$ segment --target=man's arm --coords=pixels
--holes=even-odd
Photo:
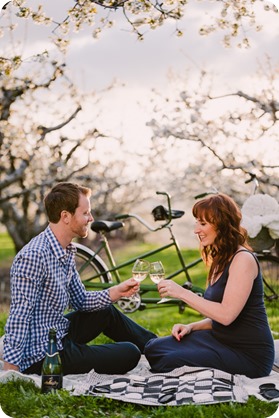
[[[91,311],[98,310],[104,308],[108,306],[112,303],[109,292],[109,289],[105,289],[100,291],[87,291],[84,285],[81,281],[80,277],[74,265],[73,267],[72,276],[68,288],[68,295],[69,293],[71,307],[76,310],[87,311]]]
[[[19,371],[19,367],[15,365],[5,361],[4,362],[3,370],[12,370]]]

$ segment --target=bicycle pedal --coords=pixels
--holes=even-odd
[[[191,282],[187,281],[181,286],[185,289],[190,290],[191,290],[193,286],[193,284]]]

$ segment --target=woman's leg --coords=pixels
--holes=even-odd
[[[178,341],[172,336],[154,339],[149,341],[146,345],[144,353],[151,366],[152,371],[157,372],[167,372],[182,366],[205,367],[215,368],[221,370],[234,374],[245,374],[248,376],[252,373],[251,368],[254,367],[244,355],[222,344],[216,340],[207,329],[202,331],[195,331],[187,335],[180,341]]]

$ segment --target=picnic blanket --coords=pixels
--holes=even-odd
[[[115,399],[120,401],[155,406],[169,405],[174,406],[189,404],[211,404],[223,402],[232,402],[245,403],[249,396],[254,396],[263,401],[279,402],[279,397],[267,401],[260,392],[259,386],[265,383],[273,383],[279,391],[279,355],[279,340],[276,340],[276,361],[273,369],[269,376],[255,379],[251,379],[243,375],[234,375],[215,369],[183,366],[168,373],[152,373],[145,357],[143,356],[135,369],[124,375],[111,375],[99,374],[92,370],[86,374],[63,376],[63,387],[74,396],[83,395]],[[41,377],[37,375],[27,375],[14,371],[2,371],[0,361],[0,382],[18,378],[34,381],[37,386],[41,387]]]
[[[154,406],[165,405],[176,406],[188,404],[209,404],[223,402],[246,402],[248,394],[242,384],[241,378],[221,371],[212,369],[196,368],[184,366],[176,369],[168,373],[159,373],[154,374],[147,370],[142,374],[131,374],[123,376],[117,375],[99,375],[93,371],[89,374],[86,386],[76,387],[75,394],[84,393],[94,396],[103,396],[122,401]]]

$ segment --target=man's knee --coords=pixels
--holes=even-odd
[[[122,342],[124,343],[119,343],[121,344],[122,356],[122,364],[123,366],[122,373],[125,373],[131,370],[135,367],[136,367],[141,357],[141,353],[139,349],[135,344],[128,342]]]

